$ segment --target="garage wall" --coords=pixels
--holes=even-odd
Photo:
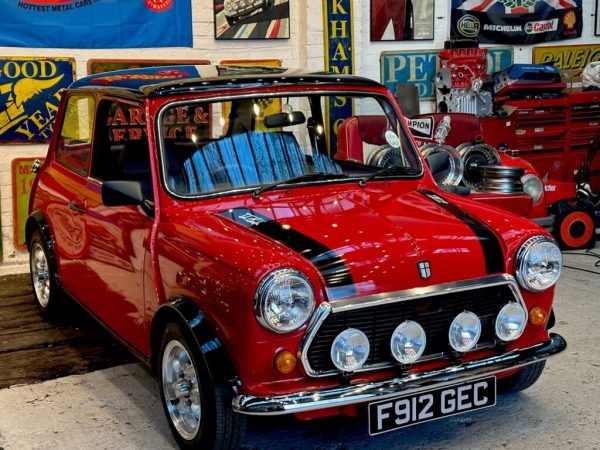
[[[85,76],[87,60],[93,58],[163,58],[167,59],[180,58],[208,59],[216,63],[222,59],[279,58],[288,67],[305,67],[320,71],[323,67],[323,27],[322,0],[290,0],[291,36],[290,40],[232,41],[216,41],[214,37],[212,0],[192,0],[193,10],[193,29],[194,41],[193,48],[80,50],[58,49],[33,49],[0,47],[0,56],[58,56],[75,58],[77,66],[77,78]],[[442,47],[449,34],[450,1],[446,0],[435,0],[435,37],[434,41],[386,42],[369,42],[370,0],[354,0],[355,73],[379,81],[379,56],[382,51],[397,50],[437,49]],[[26,261],[26,253],[15,251],[13,243],[12,189],[10,167],[12,160],[19,157],[43,157],[46,151],[45,145],[0,145],[0,213],[3,249],[3,262],[0,266],[0,273],[24,269],[18,266]],[[557,45],[600,43],[600,38],[593,35],[595,0],[583,0],[584,10],[584,30],[582,39],[551,43]],[[514,61],[520,63],[531,62],[531,46],[514,47]],[[421,112],[431,111],[433,106],[430,102],[421,105]]]

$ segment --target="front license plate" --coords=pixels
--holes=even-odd
[[[494,406],[496,402],[496,378],[494,376],[409,395],[403,396],[369,404],[369,434],[374,435],[416,424],[487,407]]]

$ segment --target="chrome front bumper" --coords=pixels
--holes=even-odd
[[[559,334],[551,334],[549,341],[524,349],[515,350],[501,355],[435,370],[393,378],[381,381],[342,386],[333,388],[266,397],[259,397],[248,395],[240,395],[234,398],[232,405],[234,410],[240,413],[252,415],[278,415],[302,412],[382,400],[400,395],[409,394],[424,390],[464,381],[520,367],[544,360],[563,351],[566,347],[566,341]]]

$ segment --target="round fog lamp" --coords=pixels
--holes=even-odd
[[[458,352],[466,352],[472,349],[477,343],[480,337],[481,331],[481,323],[479,317],[475,314],[469,311],[465,311],[456,316],[452,323],[451,323],[448,336],[451,347]]]
[[[370,347],[367,336],[360,330],[352,328],[348,328],[337,335],[332,344],[330,354],[333,364],[340,370],[344,372],[351,372],[360,369],[364,364],[368,358]]]
[[[412,363],[420,358],[425,350],[426,342],[426,335],[424,329],[417,322],[411,321],[405,321],[398,326],[393,332],[390,344],[393,357],[399,362],[403,364],[408,364]]]
[[[524,308],[519,303],[512,302],[505,305],[500,311],[497,317],[495,325],[496,334],[498,338],[504,341],[512,341],[520,337],[524,330],[527,320],[527,314]]]

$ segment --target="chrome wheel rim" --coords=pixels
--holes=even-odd
[[[33,287],[36,295],[36,299],[43,308],[47,308],[49,303],[50,295],[50,282],[49,267],[46,255],[40,243],[35,242],[31,249],[30,266]]]
[[[198,432],[201,420],[201,401],[197,375],[194,365],[188,352],[182,343],[176,340],[172,340],[167,345],[164,351],[162,361],[162,384],[165,404],[171,420],[178,433],[186,440],[193,440]]]

